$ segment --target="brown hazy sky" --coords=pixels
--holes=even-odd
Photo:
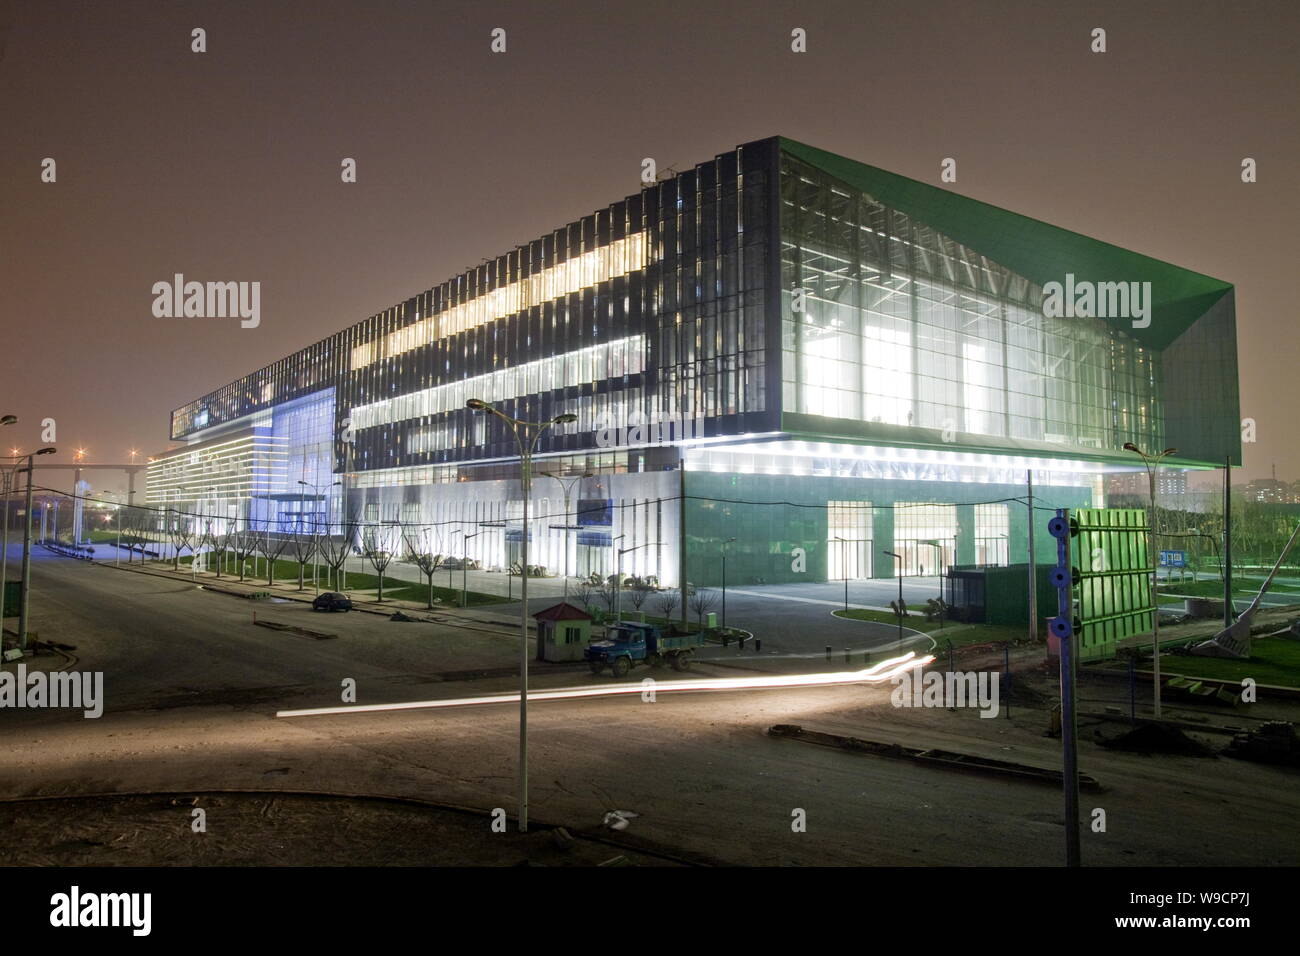
[[[1257,419],[1259,443],[1245,446],[1246,477],[1300,478],[1296,230],[1299,219],[1300,4],[1289,2],[735,2],[464,3],[414,2],[0,2],[0,412],[20,415],[0,444],[36,445],[40,418],[56,418],[61,461],[82,444],[97,462],[166,448],[170,409],[637,189],[642,156],[682,169],[742,142],[778,133],[938,185],[940,159],[958,159],[956,191],[1235,283],[1243,415]],[[247,331],[235,320],[153,318],[151,285],[178,272],[197,280],[260,280],[262,326]],[[1238,171],[1243,156],[1259,161],[1259,183],[1243,186]],[[341,158],[357,158],[359,183],[340,183]],[[789,52],[791,28],[807,29],[809,53]],[[1108,53],[1089,53],[1089,32],[1107,29]],[[190,53],[190,30],[207,29],[208,53]],[[508,52],[489,53],[492,28],[507,29]],[[39,182],[42,158],[56,158],[58,183]]]

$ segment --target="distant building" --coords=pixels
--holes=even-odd
[[[1292,485],[1274,478],[1254,479],[1246,484],[1244,493],[1247,500],[1263,503],[1291,503],[1297,500]]]
[[[1107,476],[1106,487],[1108,502],[1115,505],[1122,505],[1121,500],[1140,499],[1149,501],[1150,493],[1148,472],[1143,471],[1111,474]],[[1162,507],[1181,507],[1180,502],[1188,493],[1188,471],[1184,469],[1161,469],[1157,475],[1156,488]]]

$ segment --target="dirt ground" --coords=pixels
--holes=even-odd
[[[0,804],[0,830],[22,840],[6,839],[0,849],[0,866],[503,866],[526,865],[563,866],[663,866],[675,863],[650,854],[580,837],[562,849],[551,829],[536,828],[520,835],[511,819],[506,833],[492,833],[486,816],[398,801],[266,792],[40,799]],[[206,833],[193,832],[194,809],[205,810]]]

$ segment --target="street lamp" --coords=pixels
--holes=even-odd
[[[462,566],[462,595],[461,608],[467,607],[467,580],[468,556],[468,541],[478,536],[484,532],[478,531],[473,534],[465,535],[463,541],[466,548],[466,553],[463,557],[461,562]]]
[[[570,496],[572,489],[584,479],[594,477],[594,473],[587,471],[579,476],[570,477],[567,486],[564,479],[552,472],[545,471],[538,474],[553,478],[560,484],[563,491],[565,500],[564,523],[561,527],[564,531],[564,583],[563,600],[567,602],[569,578],[569,531],[574,530],[579,526],[570,524]],[[558,526],[551,525],[552,530]]]
[[[45,447],[27,455],[27,475],[25,505],[25,523],[22,565],[22,584],[20,601],[19,640],[20,649],[26,650],[29,613],[31,536],[32,538],[32,509],[34,456],[56,453],[55,447]]]
[[[849,571],[847,561],[847,544],[849,540],[837,535],[833,538],[841,543],[841,559],[844,575],[844,609],[846,616],[849,609],[848,595],[849,589]]]
[[[927,540],[919,543],[935,547],[937,551],[936,566],[936,575],[939,585],[939,598],[941,602],[943,595],[942,576],[941,572],[943,553],[943,549],[941,544],[936,540]]]
[[[520,670],[519,765],[519,832],[527,832],[527,690],[528,668],[528,540],[529,534],[528,517],[531,488],[531,458],[541,435],[552,425],[576,422],[578,417],[571,413],[562,414],[546,422],[536,423],[519,420],[500,411],[481,399],[471,398],[465,403],[469,409],[495,415],[509,426],[519,448],[523,505],[521,552]]]
[[[649,542],[617,550],[616,571],[615,579],[618,585],[615,589],[615,624],[621,623],[621,584],[622,580],[621,569],[622,556],[641,548],[660,544],[660,542]],[[626,536],[620,535],[616,540]]]
[[[622,552],[617,547],[617,543],[626,537],[626,534],[621,534],[611,538],[611,546],[616,550],[616,569],[614,577],[615,584],[614,589],[614,611],[615,625],[621,621],[621,590],[622,586],[621,571],[621,558]]]
[[[1149,557],[1152,563],[1153,652],[1154,715],[1158,720],[1161,716],[1161,693],[1159,633],[1158,575],[1156,544],[1157,521],[1156,474],[1161,460],[1177,452],[1177,448],[1167,448],[1155,455],[1146,454],[1132,442],[1126,442],[1123,448],[1140,456],[1143,460],[1148,473],[1151,510],[1149,525]]]
[[[6,589],[7,569],[8,540],[10,509],[10,495],[16,482],[17,462],[3,471],[3,505],[4,509],[2,550],[0,550],[0,623],[3,623]],[[14,425],[18,422],[17,416],[10,414],[0,416],[0,426]]]
[[[899,591],[897,615],[898,635],[898,639],[900,647],[903,639],[903,627],[902,623],[904,607],[903,598],[902,567],[901,563],[903,559],[901,555],[891,551],[885,550],[881,552],[896,559],[896,575],[898,579]]]
[[[115,565],[120,565],[121,531],[121,518],[122,512],[120,499],[115,502],[116,520]],[[104,490],[99,493],[106,495],[115,494],[110,490]]]
[[[726,548],[727,544],[732,543],[737,539],[734,537],[730,537],[723,542],[720,548],[721,560],[721,574],[722,594],[721,603],[722,627],[725,631],[726,625]]]

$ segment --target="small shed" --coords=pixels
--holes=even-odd
[[[534,618],[537,622],[537,659],[548,661],[578,661],[583,659],[585,649],[590,640],[593,617],[584,610],[566,602],[561,602],[535,614]]]

